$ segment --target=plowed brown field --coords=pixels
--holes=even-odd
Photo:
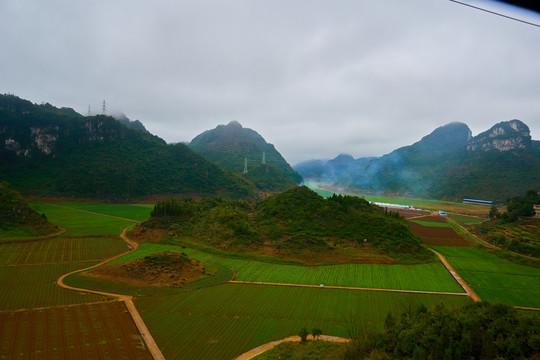
[[[472,247],[470,243],[456,232],[452,227],[431,227],[425,226],[409,221],[409,225],[414,234],[420,238],[425,245],[442,246]],[[422,220],[426,220],[424,217]]]
[[[139,332],[124,303],[116,301],[111,302],[60,307],[56,307],[10,312],[0,312],[0,359],[153,359],[141,338]]]

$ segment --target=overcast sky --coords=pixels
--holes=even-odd
[[[203,131],[234,120],[256,131],[273,144],[292,165],[304,160],[334,157],[343,152],[355,157],[378,156],[418,140],[440,126],[456,120],[467,123],[475,136],[500,121],[520,119],[530,127],[533,139],[540,139],[540,28],[492,15],[446,0],[324,0],[239,0],[153,1],[1,0],[0,5],[0,93],[11,93],[36,103],[47,102],[59,107],[71,107],[83,114],[101,112],[102,100],[106,100],[107,112],[121,111],[130,118],[141,120],[148,130],[169,142],[189,141]],[[468,2],[483,5],[485,1]]]

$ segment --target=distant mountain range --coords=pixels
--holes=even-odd
[[[266,142],[262,136],[252,129],[245,128],[235,120],[226,125],[219,125],[214,129],[208,130],[197,136],[190,142],[189,147],[210,161],[215,163],[224,169],[240,175],[254,183],[259,190],[271,192],[282,191],[295,186],[302,182],[302,178],[286,161],[273,145]]]
[[[126,201],[158,194],[173,194],[192,197],[216,195],[233,198],[253,199],[257,197],[255,186],[250,181],[224,170],[194,152],[184,144],[169,145],[163,140],[147,132],[140,122],[133,122],[126,118],[118,121],[112,117],[101,115],[86,117],[68,108],[57,108],[49,104],[37,105],[12,95],[0,95],[0,180],[7,181],[16,189],[27,194],[97,198],[113,201]]]
[[[345,190],[376,194],[401,195],[451,199],[458,200],[465,197],[499,201],[522,194],[528,190],[540,188],[540,142],[532,140],[528,126],[517,119],[496,124],[490,129],[474,137],[466,124],[457,122],[440,127],[414,144],[397,149],[386,155],[376,158],[365,158],[355,159],[347,155],[341,155],[330,161],[314,160],[301,163],[293,167],[306,179],[325,181]]]

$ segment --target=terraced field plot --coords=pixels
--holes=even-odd
[[[309,329],[316,327],[322,329],[324,334],[347,337],[346,324],[351,318],[358,319],[358,325],[381,327],[389,310],[397,314],[422,304],[429,308],[442,302],[450,306],[466,303],[469,299],[463,296],[387,293],[318,288],[301,288],[263,285],[233,284],[230,283],[206,288],[189,291],[166,297],[145,297],[135,299],[135,304],[167,359],[231,359],[248,350],[267,342],[295,334],[304,326]]]
[[[131,220],[141,221],[148,218],[154,206],[145,204],[137,204],[133,205],[127,204],[89,204],[67,203],[58,203],[54,205],[75,209],[107,215],[130,219]]]
[[[515,306],[531,307],[540,308],[540,270],[512,263],[490,254],[483,252],[479,249],[451,247],[433,246],[435,250],[443,254],[461,276],[469,283],[482,299],[494,302],[498,302]]]
[[[97,304],[40,309],[18,312],[0,312],[0,359],[102,359],[122,359],[151,360],[152,356],[143,344],[137,329],[124,304],[120,302],[109,302]]]

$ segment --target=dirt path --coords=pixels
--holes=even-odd
[[[301,340],[300,336],[291,336],[283,339],[270,342],[257,347],[241,355],[233,360],[248,360],[263,353],[264,352],[271,349],[276,346],[284,342],[300,342]],[[345,343],[350,341],[350,339],[332,336],[326,335],[322,335],[317,339],[323,341],[334,342]],[[312,335],[308,335],[308,340],[313,340]]]
[[[466,293],[442,292],[425,291],[409,290],[388,289],[370,288],[351,287],[337,286],[328,286],[326,285],[322,286],[318,285],[298,284],[277,283],[263,282],[256,282],[242,281],[232,280],[228,282],[231,283],[247,284],[266,285],[282,286],[299,287],[319,288],[340,289],[349,290],[372,291],[388,292],[407,293],[425,294],[444,295],[466,296],[470,295]]]
[[[156,360],[166,360],[160,350],[137,310],[132,301],[132,296],[123,295],[73,287],[65,284],[63,280],[68,276],[75,273],[88,270],[100,266],[132,252],[138,249],[138,244],[127,237],[126,232],[129,227],[125,228],[120,236],[129,245],[130,250],[103,261],[98,264],[82,269],[77,270],[63,275],[57,280],[57,284],[61,287],[67,289],[80,292],[87,292],[114,298],[118,299],[118,301],[123,301],[127,308],[140,333],[153,357]]]
[[[139,221],[131,219],[124,218],[110,215],[99,213],[83,210],[69,207],[53,204],[47,203],[46,205],[72,210],[87,213],[102,216],[114,218],[123,220],[130,221],[135,223],[139,223]]]
[[[447,269],[464,290],[471,299],[476,302],[481,301],[481,299],[477,293],[470,286],[455,270],[446,259],[443,255],[433,249],[429,249],[436,254]]]

